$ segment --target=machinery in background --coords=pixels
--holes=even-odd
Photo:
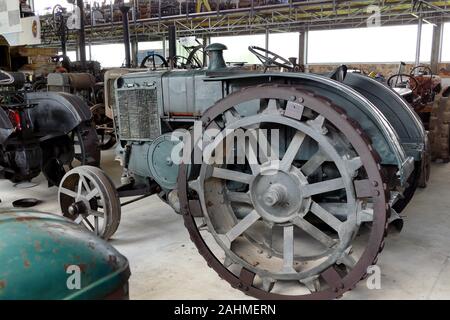
[[[2,244],[0,272],[0,300],[89,300],[106,299],[123,300],[129,298],[128,281],[130,274],[129,264],[126,258],[109,244],[88,232],[75,223],[59,216],[44,213],[29,211],[17,211],[1,210],[0,215],[0,240]]]
[[[21,182],[30,181],[43,171],[50,185],[58,185],[65,172],[77,165],[100,165],[100,154],[97,137],[94,127],[91,125],[92,115],[86,104],[78,97],[67,93],[37,92],[30,91],[26,83],[24,74],[0,71],[0,172],[3,177],[14,182]]]
[[[282,72],[252,72],[240,67],[227,67],[223,57],[224,45],[212,44],[205,49],[209,56],[208,68],[189,70],[161,70],[116,74],[114,100],[111,105],[119,142],[116,151],[123,168],[122,185],[117,189],[104,172],[89,166],[77,167],[66,174],[60,184],[58,199],[63,215],[79,223],[105,239],[112,237],[121,222],[121,207],[155,193],[182,215],[191,238],[209,265],[227,282],[249,295],[263,299],[327,299],[339,297],[353,288],[366,274],[384,247],[389,223],[401,228],[402,223],[399,214],[412,198],[422,172],[427,141],[424,129],[419,119],[404,99],[378,81],[361,75],[348,73],[344,65],[328,75]],[[271,52],[262,52],[268,70],[273,64],[289,70],[292,65]],[[120,203],[119,198],[134,197],[131,201]]]
[[[100,150],[107,150],[114,146],[116,142],[112,120],[105,116],[104,99],[104,89],[103,82],[97,82],[95,77],[90,73],[50,73],[46,80],[46,87],[49,92],[66,92],[77,96],[84,100],[85,102],[90,108],[93,115],[93,121],[96,127],[98,138],[98,142]]]
[[[404,73],[403,70],[405,64],[401,63],[399,67],[399,72],[389,78],[387,82],[388,86],[392,88],[402,95],[419,115],[421,118],[426,128],[429,129],[429,118],[436,95],[440,93],[442,89],[440,76],[434,75],[430,67],[422,65],[414,67],[411,69],[410,73]]]
[[[427,149],[426,162],[426,174],[423,176],[419,185],[425,188],[429,177],[430,161],[440,159],[446,162],[450,161],[450,132],[447,121],[443,117],[445,113],[444,108],[442,105],[440,95],[442,92],[441,78],[433,73],[430,67],[424,65],[420,65],[412,68],[408,74],[404,72],[405,63],[401,63],[399,67],[398,73],[392,76],[388,79],[387,84],[405,98],[419,116],[425,128],[428,132],[429,140],[429,145]]]

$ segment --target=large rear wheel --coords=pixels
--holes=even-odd
[[[181,166],[179,178],[179,192],[181,208],[190,237],[210,267],[233,286],[252,296],[263,299],[333,299],[353,288],[367,273],[369,267],[377,262],[377,256],[384,246],[389,208],[388,192],[382,175],[378,156],[360,127],[327,100],[299,88],[268,85],[244,89],[228,96],[211,107],[201,119],[205,127],[203,161],[187,176],[185,164]],[[228,147],[231,140],[239,139],[239,134],[246,139]],[[245,156],[240,158],[238,150],[245,145]],[[278,135],[280,140],[272,139]]]

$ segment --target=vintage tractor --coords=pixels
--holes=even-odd
[[[89,165],[98,166],[100,162],[100,152],[96,133],[92,123],[92,115],[88,107],[80,98],[67,93],[37,92],[28,91],[25,86],[25,75],[18,73],[0,71],[0,174],[5,178],[15,182],[28,182],[43,172],[50,185],[58,185],[67,170],[79,165]]]
[[[399,72],[388,79],[387,85],[399,92],[410,104],[422,120],[426,129],[433,129],[429,127],[430,115],[435,98],[442,90],[441,78],[433,73],[430,67],[423,65],[419,65],[412,68],[409,74],[402,73],[401,69],[405,65],[400,65]]]
[[[400,228],[402,223],[398,215],[412,198],[422,172],[426,139],[422,124],[410,106],[396,93],[376,80],[357,74],[347,74],[345,66],[328,75],[282,72],[251,72],[238,67],[228,68],[223,58],[224,45],[211,43],[206,49],[209,56],[208,69],[147,71],[125,74],[116,79],[116,91],[113,109],[120,142],[116,150],[123,167],[123,185],[116,188],[106,174],[92,167],[79,167],[67,173],[60,185],[58,196],[62,212],[65,216],[82,224],[105,239],[110,238],[118,227],[121,215],[120,197],[158,195],[182,215],[192,240],[210,267],[233,286],[256,298],[319,299],[335,298],[352,289],[366,274],[384,247],[389,223],[393,222]],[[270,52],[260,55],[266,67],[276,65],[286,70],[292,69],[292,64]]]

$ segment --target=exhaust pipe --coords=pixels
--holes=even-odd
[[[169,65],[172,70],[175,66],[176,46],[176,29],[174,25],[170,25],[168,29],[168,33],[169,51]]]
[[[124,33],[124,37],[123,41],[124,41],[125,50],[126,68],[131,68],[130,38],[129,29],[129,22],[128,13],[131,8],[131,6],[123,4],[119,8],[122,14],[122,18]]]
[[[78,35],[78,36],[79,58],[83,69],[86,68],[86,48],[85,31],[84,10],[84,5],[83,0],[77,0],[77,6],[79,7],[80,13],[80,29]]]

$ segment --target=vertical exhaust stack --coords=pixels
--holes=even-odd
[[[79,57],[83,69],[86,68],[86,50],[85,29],[85,24],[84,17],[85,19],[84,10],[84,5],[83,0],[77,0],[77,6],[79,7],[80,11],[80,28],[78,36]]]
[[[175,66],[176,60],[175,62],[176,52],[176,29],[174,25],[170,25],[168,31],[169,53],[169,65],[172,70]]]
[[[124,42],[125,50],[126,68],[131,68],[131,61],[130,44],[129,23],[128,13],[131,8],[131,6],[126,4],[122,4],[119,8],[122,14],[122,18],[124,33]]]
[[[218,43],[214,43],[209,45],[205,48],[205,51],[208,55],[209,59],[208,70],[211,71],[219,70],[228,68],[227,67],[223,56],[223,51],[228,49],[225,45]]]

